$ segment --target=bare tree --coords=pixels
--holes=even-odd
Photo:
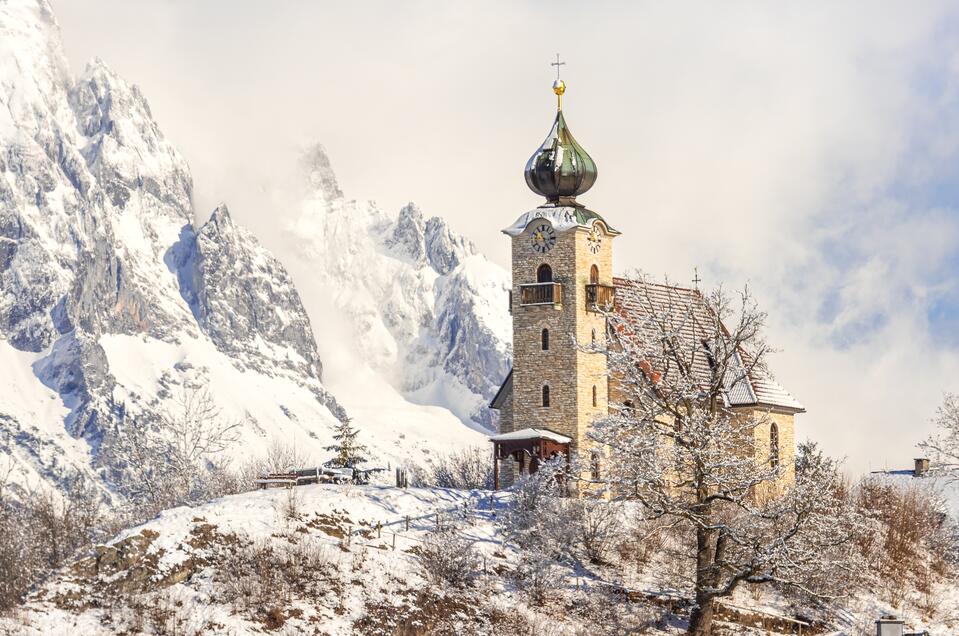
[[[919,444],[920,448],[931,455],[936,465],[953,481],[959,480],[959,394],[951,393],[945,393],[942,405],[938,408],[934,421],[937,430],[925,440]]]
[[[850,527],[855,521],[846,515],[837,491],[838,472],[821,463],[798,478],[796,485],[778,497],[768,497],[786,467],[759,457],[754,443],[756,426],[768,425],[766,413],[737,411],[730,403],[752,374],[764,373],[768,347],[761,336],[765,318],[746,289],[734,299],[719,289],[707,294],[652,284],[640,277],[637,283],[642,319],[609,313],[611,342],[606,350],[610,379],[623,389],[608,415],[597,418],[588,435],[606,455],[608,487],[617,497],[639,500],[645,518],[671,522],[680,541],[679,555],[693,555],[691,583],[696,597],[688,631],[701,636],[711,634],[715,600],[731,595],[740,584],[773,583],[797,587],[812,595],[829,594],[819,583],[849,565],[837,548],[851,541]]]
[[[225,420],[208,386],[205,384],[197,386],[185,386],[174,397],[174,407],[161,414],[161,427],[165,435],[171,437],[176,451],[176,457],[186,465],[194,466],[221,453],[238,440],[239,426],[238,422]]]
[[[112,479],[129,498],[136,502],[149,504],[155,511],[174,505],[200,500],[221,494],[218,484],[225,481],[217,478],[224,471],[219,456],[238,439],[239,424],[225,419],[207,385],[183,386],[173,397],[173,406],[156,418],[122,418],[107,435],[101,453],[101,458],[108,466]]]

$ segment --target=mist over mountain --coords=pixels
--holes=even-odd
[[[66,65],[56,21],[45,0],[17,0],[0,5],[0,368],[0,449],[21,487],[67,483],[79,472],[94,478],[110,496],[124,497],[120,478],[131,459],[102,452],[125,427],[148,427],[176,407],[177,394],[201,387],[214,396],[223,417],[238,423],[239,438],[226,454],[238,460],[261,451],[274,439],[293,444],[319,460],[338,420],[353,416],[379,462],[418,457],[438,445],[453,446],[483,441],[473,429],[490,424],[483,407],[508,367],[507,275],[437,217],[426,219],[412,203],[393,218],[370,204],[345,200],[319,145],[304,156],[302,215],[288,233],[296,248],[288,269],[221,205],[203,225],[194,224],[191,170],[172,142],[164,137],[142,92],[96,58],[75,78]],[[355,413],[328,387],[328,377],[349,396],[379,387],[380,402],[367,400]],[[304,304],[299,287],[322,292],[329,302]],[[389,405],[407,420],[379,413]],[[327,369],[325,352],[338,357]],[[347,324],[349,340],[340,339]]]

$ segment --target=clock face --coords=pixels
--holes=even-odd
[[[552,249],[556,242],[556,236],[555,231],[551,225],[544,223],[537,226],[531,234],[531,242],[533,249],[540,253],[545,253]]]
[[[593,254],[597,254],[601,250],[602,237],[599,231],[595,228],[593,228],[587,237],[587,243],[590,250]]]

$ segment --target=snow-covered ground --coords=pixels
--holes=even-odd
[[[250,634],[263,632],[264,617],[255,611],[245,611],[238,600],[228,605],[217,601],[217,586],[223,584],[216,571],[230,551],[245,546],[272,545],[278,552],[296,545],[296,555],[311,554],[320,564],[316,582],[323,589],[305,590],[300,598],[277,598],[274,603],[284,611],[284,633],[354,634],[354,624],[382,605],[400,604],[410,590],[425,584],[416,565],[415,548],[438,521],[466,515],[470,521],[460,526],[488,561],[487,568],[506,559],[492,520],[489,504],[501,505],[498,499],[491,500],[488,493],[434,489],[401,489],[384,487],[315,485],[289,489],[258,491],[228,497],[194,508],[181,507],[166,511],[152,521],[120,533],[109,545],[124,546],[150,538],[135,560],[108,575],[79,574],[69,568],[35,595],[28,608],[1,626],[23,634],[112,634],[132,627],[135,617],[111,607],[96,606],[113,598],[105,590],[123,583],[138,567],[147,570],[140,585],[144,590],[165,585],[186,568],[191,572],[188,579],[146,594],[144,602],[155,606],[175,608],[168,620],[179,624],[168,633]],[[280,568],[283,557],[274,555]]]
[[[520,562],[520,553],[506,538],[499,522],[509,501],[509,493],[367,486],[315,485],[238,494],[194,507],[169,509],[147,523],[122,531],[107,544],[82,557],[40,586],[14,615],[0,622],[0,631],[19,634],[80,633],[93,636],[118,633],[239,634],[273,633],[326,635],[420,633],[477,634],[549,633],[554,635],[631,633],[629,628],[660,636],[682,634],[684,613],[674,614],[646,599],[650,593],[676,597],[677,592],[664,585],[669,565],[654,561],[636,571],[636,565],[554,565],[549,602],[539,607],[515,584],[512,573]],[[911,608],[895,609],[869,593],[847,601],[843,610],[816,610],[786,599],[769,586],[744,587],[724,603],[754,616],[811,616],[840,636],[860,636],[871,633],[873,620],[884,612],[902,614],[909,628],[946,635],[947,604],[957,601],[955,589],[937,583],[930,592],[943,602],[931,616]],[[479,553],[473,584],[458,590],[428,580],[416,553],[437,526],[453,526]],[[718,635],[775,633],[724,621]],[[611,595],[604,581],[622,583],[639,596]],[[616,615],[618,626],[600,619]]]

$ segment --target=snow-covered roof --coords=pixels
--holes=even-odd
[[[519,430],[490,437],[490,441],[496,442],[526,440],[529,439],[548,439],[561,444],[566,444],[572,442],[571,438],[547,429],[533,428],[527,428]]]
[[[542,219],[548,221],[558,233],[578,227],[584,227],[591,228],[597,221],[602,223],[608,233],[618,235],[618,231],[609,226],[599,214],[583,207],[545,204],[523,214],[510,226],[502,231],[511,236],[518,236],[534,221]]]
[[[618,312],[627,322],[640,328],[652,311],[659,315],[675,315],[677,331],[690,340],[701,340],[709,337],[705,326],[712,322],[708,307],[699,291],[687,288],[650,283],[626,278],[614,278],[613,282],[616,288],[615,305]],[[805,410],[800,402],[774,380],[767,370],[754,367],[750,362],[749,352],[740,351],[728,369],[726,381],[727,389],[726,398],[730,406],[767,406],[800,413]],[[708,356],[697,356],[694,372],[700,375],[707,381],[710,376]],[[693,320],[686,319],[691,313]]]

